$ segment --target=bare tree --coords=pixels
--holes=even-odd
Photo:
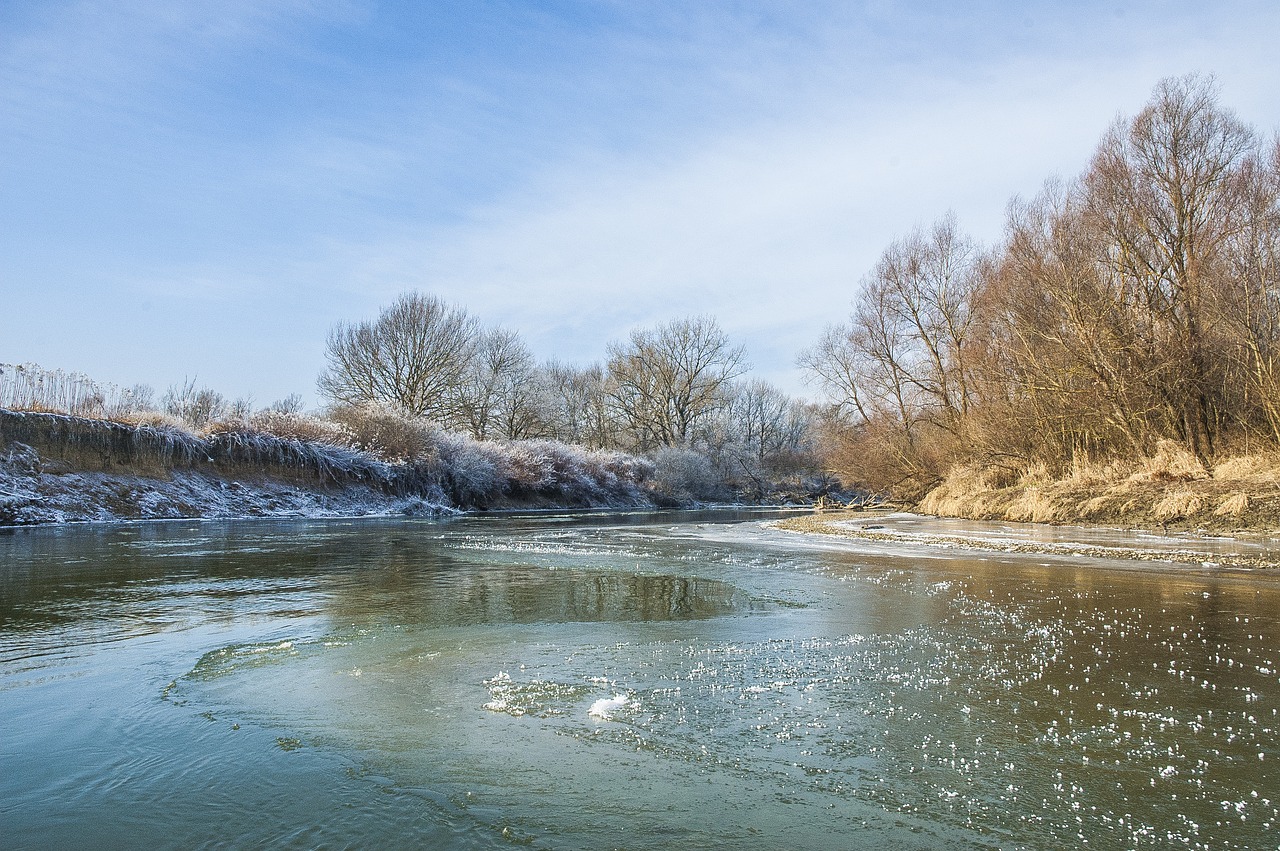
[[[501,328],[493,328],[480,334],[472,361],[455,389],[453,407],[457,423],[478,439],[494,438],[515,439],[539,436],[539,419],[535,404],[537,388],[534,383],[534,357],[517,332]]]
[[[861,285],[848,324],[828,328],[817,345],[800,356],[799,362],[837,404],[823,427],[830,434],[842,433],[845,446],[831,456],[856,461],[860,467],[839,472],[888,491],[915,492],[940,478],[955,452],[968,444],[967,418],[976,398],[977,297],[990,265],[987,257],[961,231],[950,213],[926,230],[921,228],[889,246]]]
[[[1224,383],[1215,349],[1215,303],[1220,295],[1222,250],[1240,226],[1241,200],[1237,172],[1257,143],[1253,131],[1217,104],[1214,80],[1192,75],[1160,81],[1150,103],[1131,121],[1119,121],[1108,131],[1084,179],[1085,201],[1090,226],[1100,234],[1101,260],[1136,301],[1140,317],[1151,324],[1147,337],[1152,346],[1153,383],[1173,428],[1198,456],[1211,456],[1223,413],[1216,404],[1215,393]]]
[[[988,389],[1003,387],[988,396],[1003,398],[1010,428],[1017,424],[1042,444],[1041,448],[1062,454],[1092,447],[1122,448],[1138,454],[1150,448],[1147,424],[1158,402],[1147,379],[1152,372],[1149,342],[1131,289],[1099,259],[1099,237],[1089,228],[1079,185],[1065,190],[1052,181],[1036,200],[1011,203],[1006,246],[998,274],[992,277],[985,293]]]
[[[473,357],[480,331],[477,322],[462,308],[449,305],[437,297],[411,292],[401,296],[374,320],[335,326],[329,335],[326,350],[328,366],[317,382],[321,393],[338,403],[353,404],[376,402],[393,405],[413,416],[441,419],[449,415],[452,395],[462,382]]]
[[[580,368],[550,360],[539,369],[539,376],[541,417],[549,435],[560,441],[579,444],[594,449],[617,448],[619,444],[618,423],[605,388],[606,380],[603,367],[597,363]]]
[[[812,466],[813,459],[808,443],[813,422],[810,409],[762,378],[737,383],[727,391],[728,403],[720,414],[719,440],[709,447],[728,479],[745,477],[762,496],[767,478],[793,473]]]
[[[1264,439],[1280,445],[1280,143],[1265,149],[1255,132],[1218,104],[1213,80],[1193,75],[1163,80],[1142,112],[1111,126],[1079,181],[1049,184],[1039,198],[1011,203],[1004,246],[988,259],[977,253],[948,220],[891,245],[865,281],[849,323],[829,329],[800,362],[834,402],[824,427],[831,456],[847,468],[874,469],[876,483],[892,490],[901,482],[923,483],[956,461],[1012,459],[1009,470],[1034,459],[1062,469],[1082,452],[1089,458],[1149,453],[1164,439],[1180,440],[1205,463],[1229,444]]]
[[[849,325],[830,327],[816,347],[801,354],[800,362],[857,422],[885,416],[895,420],[909,438],[918,422],[926,421],[957,436],[974,394],[971,351],[974,328],[973,304],[984,259],[972,242],[961,234],[953,216],[947,215],[927,231],[919,230],[889,246],[862,285]]]
[[[688,446],[699,423],[727,401],[721,391],[745,370],[743,349],[732,345],[712,317],[698,316],[674,321],[654,329],[633,331],[627,344],[616,343],[609,345],[608,392],[626,428],[639,448],[650,449],[661,446]]]
[[[1242,198],[1239,228],[1234,232],[1227,252],[1232,287],[1225,300],[1223,316],[1235,339],[1240,365],[1240,383],[1245,391],[1240,409],[1258,411],[1265,428],[1275,442],[1280,443],[1280,140],[1276,140],[1267,153],[1250,157],[1245,163],[1239,179]]]
[[[756,470],[763,471],[768,467],[769,461],[787,449],[795,449],[804,433],[797,428],[799,422],[793,401],[787,394],[763,379],[753,379],[739,385],[731,395],[725,414],[734,442],[742,447]]]

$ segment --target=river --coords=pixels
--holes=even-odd
[[[1280,583],[1268,572],[798,536],[766,527],[767,512],[481,516],[439,521],[386,519],[147,523],[0,530],[0,845],[6,848],[388,847],[685,848],[1276,848],[1280,843]]]

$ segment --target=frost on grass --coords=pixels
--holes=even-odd
[[[93,520],[196,517],[344,515],[400,513],[415,516],[475,508],[651,506],[648,483],[654,472],[652,463],[616,452],[592,451],[548,440],[501,442],[480,441],[382,410],[358,412],[332,422],[285,411],[268,412],[245,421],[211,423],[202,431],[191,430],[166,414],[138,415],[128,422],[43,412],[0,411],[0,525]]]

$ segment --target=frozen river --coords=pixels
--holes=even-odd
[[[766,528],[767,513],[701,512],[409,520],[187,522],[0,531],[0,844],[7,848],[128,847],[727,848],[976,848],[1141,847],[1274,848],[1280,845],[1280,582],[1267,573],[1049,554],[984,552],[904,540],[842,541],[800,537]],[[1025,536],[1032,532],[899,517],[896,528],[925,533]],[[1131,536],[1090,533],[1089,545],[1136,546]]]

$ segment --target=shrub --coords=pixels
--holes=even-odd
[[[723,487],[713,468],[711,461],[707,456],[694,450],[667,446],[654,454],[654,489],[663,495],[678,500],[698,500],[723,498]]]
[[[338,422],[311,416],[297,412],[284,412],[274,409],[266,409],[253,415],[249,422],[250,427],[255,430],[282,438],[335,446],[354,448],[355,442],[350,431]]]
[[[346,441],[352,446],[392,463],[418,462],[429,458],[435,451],[441,432],[439,427],[427,421],[409,416],[391,407],[375,403],[335,407],[328,411],[328,419],[343,429]]]

